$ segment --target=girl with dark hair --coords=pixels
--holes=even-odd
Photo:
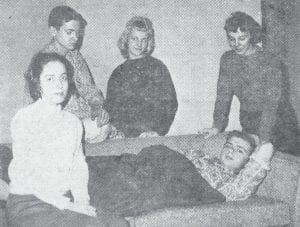
[[[122,226],[122,222],[126,224],[125,220],[114,219],[102,219],[96,218],[96,209],[89,204],[88,181],[89,176],[88,169],[82,149],[82,123],[75,115],[62,109],[61,105],[66,99],[72,75],[68,61],[62,56],[55,53],[39,53],[33,59],[30,66],[31,73],[26,78],[30,93],[35,102],[18,111],[12,120],[11,125],[13,158],[9,166],[10,192],[7,202],[9,226],[103,226],[105,220],[109,220]]]
[[[297,144],[298,136],[297,121],[290,102],[288,98],[283,97],[282,78],[282,74],[279,60],[268,54],[257,45],[262,39],[261,27],[252,17],[242,12],[235,12],[226,20],[224,29],[225,29],[231,50],[224,53],[221,59],[219,77],[217,87],[217,95],[214,112],[212,128],[199,130],[199,133],[207,134],[208,137],[218,133],[224,131],[228,123],[228,117],[233,95],[237,96],[240,102],[240,121],[243,131],[252,134],[257,134],[262,142],[272,142],[276,150],[293,153],[298,151]]]

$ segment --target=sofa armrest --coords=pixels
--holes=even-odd
[[[276,200],[280,200],[288,203],[290,207],[290,211],[292,218],[292,220],[295,226],[300,226],[300,161],[299,157],[297,157],[279,152],[276,152],[271,163],[271,170],[268,174],[266,178],[260,186],[257,191],[257,195],[272,198]]]

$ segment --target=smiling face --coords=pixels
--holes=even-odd
[[[51,27],[51,31],[52,35],[54,38],[55,42],[59,43],[61,46],[68,50],[74,50],[78,41],[80,32],[80,22],[75,20],[71,20],[71,21],[63,23],[63,25],[58,29]]]
[[[41,72],[40,77],[41,99],[48,102],[49,104],[54,105],[58,105],[62,103],[65,99],[67,95],[68,89],[68,81],[66,69],[64,65],[64,64],[59,61],[52,61],[44,65],[42,73]]]
[[[252,150],[250,143],[243,139],[238,137],[230,137],[224,145],[221,155],[221,161],[225,168],[236,173],[240,171],[248,160]]]
[[[241,31],[239,27],[236,32],[228,32],[227,35],[228,41],[230,48],[240,55],[247,55],[251,52],[252,48],[252,45],[250,41],[251,37],[250,38],[250,33],[246,31],[244,32]]]
[[[131,33],[128,40],[128,47],[129,59],[136,59],[144,57],[148,46],[148,36],[147,32],[139,30],[138,30],[135,28],[134,28]]]

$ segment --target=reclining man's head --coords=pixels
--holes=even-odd
[[[226,142],[223,147],[221,154],[221,159],[220,157],[221,162],[227,170],[232,171],[237,174],[244,166],[248,161],[250,156],[255,149],[256,147],[256,143],[253,137],[250,136],[250,135],[243,132],[237,131],[231,131],[233,132],[229,132],[227,138]]]

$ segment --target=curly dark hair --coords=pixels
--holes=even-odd
[[[81,14],[80,14],[70,7],[69,6],[61,5],[63,6],[58,6],[52,9],[49,15],[48,22],[48,26],[56,28],[58,30],[63,24],[72,20],[78,21],[79,22],[82,29],[84,29],[87,24],[87,21],[83,18]]]
[[[72,81],[73,73],[73,67],[65,57],[60,55],[56,53],[44,53],[38,52],[32,59],[30,64],[29,69],[24,76],[29,89],[29,91],[31,98],[35,101],[41,97],[40,78],[40,76],[42,72],[45,65],[50,62],[60,62],[65,66],[67,74],[67,77],[69,85],[69,92],[70,90],[70,86],[72,89],[73,79]]]
[[[239,27],[242,32],[249,32],[250,36],[250,43],[254,45],[258,43],[262,40],[262,30],[261,25],[257,22],[249,15],[243,12],[238,11],[233,13],[232,13],[230,17],[226,19],[225,25],[224,28],[228,36],[229,31],[230,32],[237,32],[237,31]]]

